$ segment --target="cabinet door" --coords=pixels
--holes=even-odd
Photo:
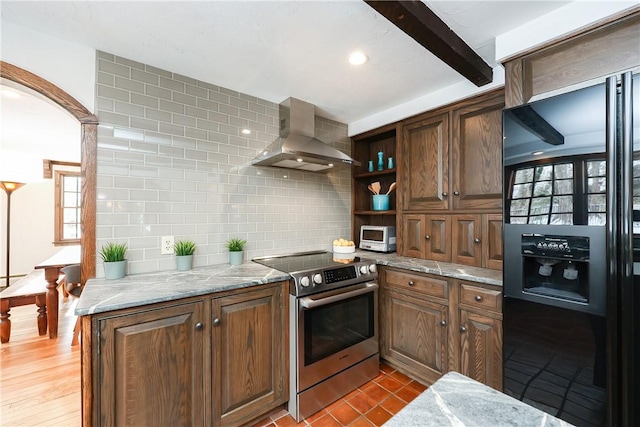
[[[425,215],[425,223],[426,233],[424,238],[425,240],[425,258],[427,259],[445,262],[451,262],[451,215]]]
[[[101,320],[99,325],[100,331],[100,383],[96,388],[99,392],[99,426],[204,426],[204,349],[203,302],[196,302]]]
[[[418,298],[409,294],[385,289],[382,293],[382,322],[381,357],[393,363],[403,366],[419,378],[429,383],[434,382],[448,371],[447,329],[447,306]]]
[[[444,113],[404,125],[401,146],[403,163],[401,179],[402,183],[402,201],[404,210],[431,209],[448,209],[449,165],[449,113]]]
[[[500,95],[472,105],[458,109],[453,111],[452,120],[453,125],[452,134],[452,181],[453,199],[452,203],[454,209],[500,209],[502,202],[502,110],[504,106],[504,97],[501,91]]]
[[[501,270],[503,265],[503,224],[502,215],[498,214],[488,214],[483,215],[482,246],[482,266],[488,268],[499,270]]]
[[[502,321],[463,310],[460,310],[460,365],[461,373],[498,390],[502,391]]]
[[[212,300],[213,332],[212,348],[213,366],[212,374],[214,426],[241,425],[274,408],[285,401],[288,372],[285,365],[287,349],[285,316],[287,311],[283,304],[283,285],[279,284],[257,291],[245,292]]]
[[[419,258],[425,258],[425,248],[426,244],[424,236],[425,236],[425,216],[417,214],[408,214],[403,216],[403,237],[402,239],[403,251],[402,255],[405,256]]]
[[[452,262],[454,263],[480,267],[482,263],[481,215],[452,215],[452,245],[453,249]]]

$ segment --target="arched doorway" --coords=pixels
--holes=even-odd
[[[63,90],[50,82],[30,72],[0,60],[0,77],[19,84],[37,92],[59,105],[66,110],[80,122],[81,128],[81,164],[82,188],[82,234],[81,238],[82,256],[82,279],[83,283],[90,278],[95,277],[96,233],[96,181],[97,159],[97,128],[98,122],[97,117],[90,112],[74,98]]]

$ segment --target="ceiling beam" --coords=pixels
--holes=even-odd
[[[525,105],[511,110],[505,110],[510,114],[525,128],[545,142],[552,145],[560,145],[564,144],[564,136],[558,131],[529,105]]]
[[[378,1],[364,0],[367,4],[440,59],[477,86],[480,87],[492,82],[492,68],[469,46],[421,1]]]

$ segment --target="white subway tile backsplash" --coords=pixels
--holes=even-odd
[[[159,240],[162,235],[175,235],[197,241],[195,265],[228,262],[224,242],[234,235],[248,240],[246,260],[263,255],[317,249],[329,249],[332,239],[349,235],[350,219],[350,175],[348,170],[332,172],[328,175],[251,166],[251,159],[278,137],[278,104],[99,51],[98,57],[96,109],[100,122],[98,134],[98,207],[97,225],[98,247],[106,240],[123,240],[129,243],[129,274],[172,269],[174,265],[159,253]],[[328,143],[348,152],[351,148],[346,125],[316,117],[316,132]],[[239,134],[244,127],[253,130],[249,136]]]

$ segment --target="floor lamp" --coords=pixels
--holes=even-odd
[[[10,275],[10,210],[11,193],[26,184],[22,183],[6,181],[0,181],[0,187],[6,192],[7,196],[6,221],[6,286],[9,287]]]

